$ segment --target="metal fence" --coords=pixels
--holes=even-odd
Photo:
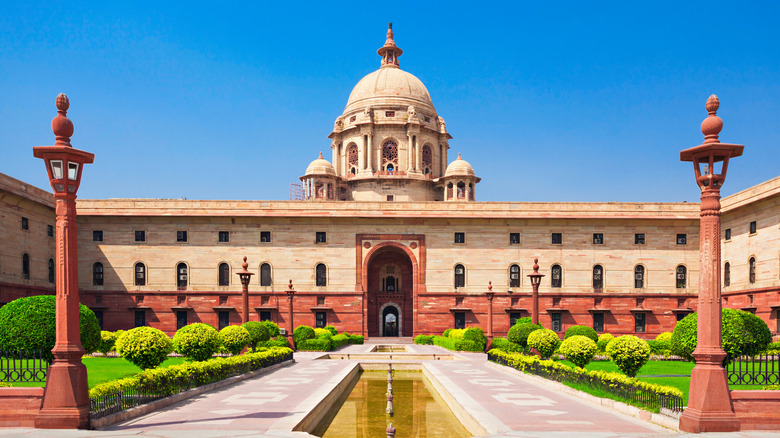
[[[737,358],[728,364],[726,368],[728,377],[729,384],[763,385],[775,385],[780,384],[780,356],[776,355],[759,355],[755,356],[742,356]]]
[[[49,363],[44,357],[43,352],[39,350],[0,350],[0,382],[45,382]]]
[[[522,371],[548,379],[564,383],[571,383],[580,384],[595,389],[599,389],[638,405],[649,407],[654,409],[665,408],[676,412],[680,412],[685,408],[682,397],[660,393],[649,389],[614,381],[607,381],[593,375],[577,373],[573,371],[560,370],[545,367],[537,363],[531,363]],[[511,366],[504,358],[488,353],[488,360],[507,366]]]
[[[142,384],[131,388],[127,388],[101,396],[90,398],[90,419],[97,419],[137,406],[141,405],[201,386],[250,372],[292,359],[292,351],[288,354],[264,361],[261,365],[253,367],[251,363],[234,364],[222,367],[218,370],[209,370],[180,377],[170,380],[164,380]]]

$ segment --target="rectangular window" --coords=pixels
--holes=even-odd
[[[755,221],[751,221],[749,224],[749,234],[756,234],[757,230],[757,222]]]
[[[185,310],[180,310],[176,312],[177,330],[178,330],[186,326],[188,323],[187,311]]]
[[[315,242],[318,243],[326,243],[326,232],[316,232],[315,238]]]
[[[593,329],[597,332],[603,332],[604,330],[604,313],[600,312],[597,312],[593,313]]]
[[[317,298],[317,306],[324,306],[325,304],[325,297],[319,296]]]
[[[47,236],[50,237],[54,237],[54,229],[53,225],[47,225]]]
[[[103,330],[104,324],[103,311],[101,310],[93,310],[94,313],[98,321],[101,330]]]
[[[142,327],[146,325],[145,310],[136,310],[135,312],[134,323],[134,327]]]
[[[221,330],[229,325],[229,311],[218,311],[218,330]]]
[[[552,323],[551,326],[553,331],[558,332],[562,332],[562,313],[558,312],[555,312],[550,314]]]
[[[393,202],[394,200],[394,195],[388,195],[387,194],[386,199],[388,202]]]
[[[724,236],[726,241],[732,240],[731,239],[731,229],[729,228],[725,230],[725,236]]]
[[[317,312],[316,313],[316,328],[324,328],[327,324],[327,315],[325,311],[319,311]]]
[[[222,243],[226,243],[229,242],[229,232],[227,231],[219,231],[218,234],[218,242]]]
[[[465,312],[454,312],[454,328],[457,329],[464,329],[465,327]]]
[[[676,241],[677,245],[686,245],[687,243],[687,234],[677,234]]]
[[[562,233],[552,233],[552,244],[554,244],[558,245],[562,244]]]
[[[691,313],[692,312],[677,312],[676,315],[676,320],[679,321],[681,320]]]
[[[597,244],[600,245],[604,243],[603,233],[593,233],[593,244]]]
[[[188,240],[187,231],[178,231],[177,230],[176,235],[177,242],[187,242]]]
[[[138,230],[134,232],[134,236],[135,242],[145,242],[146,238],[145,237],[145,231],[141,230]]]
[[[93,230],[93,238],[92,240],[96,242],[102,242],[103,240],[103,231],[101,230]]]
[[[522,317],[520,312],[511,312],[509,313],[510,323],[510,327],[515,325],[517,321],[518,320]]]
[[[509,243],[513,245],[516,244],[520,244],[520,233],[510,233],[510,236]]]
[[[28,218],[24,217],[23,217],[21,219],[21,229],[24,230],[29,230],[29,223]]]
[[[643,233],[639,233],[635,234],[635,244],[640,245],[644,245],[645,243],[645,234]]]
[[[646,314],[643,312],[638,312],[634,314],[635,320],[635,332],[640,333],[644,333],[646,330]]]
[[[271,232],[269,231],[261,231],[260,236],[260,242],[267,243],[271,242]]]
[[[454,233],[454,243],[457,243],[461,244],[465,243],[465,233],[461,232],[456,232],[458,233]]]
[[[271,311],[260,311],[259,313],[259,317],[260,321],[270,321],[271,319]]]
[[[395,111],[386,111],[385,114],[386,117],[394,117],[395,115]]]

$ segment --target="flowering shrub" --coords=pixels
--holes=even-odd
[[[671,342],[672,334],[672,332],[664,332],[657,335],[655,340],[661,342]]]
[[[233,355],[239,355],[243,349],[249,345],[251,340],[249,332],[243,326],[227,326],[219,331],[219,338],[222,346]]]
[[[333,336],[335,334],[333,334],[328,330],[324,328],[314,328],[315,339],[316,337],[320,337],[323,335]]]
[[[519,344],[523,347],[527,347],[527,339],[530,334],[534,331],[542,328],[542,326],[538,324],[533,324],[529,322],[525,323],[518,323],[511,327],[507,335],[507,339],[512,342]]]
[[[144,370],[158,367],[167,357],[167,355],[173,351],[173,344],[170,338],[161,330],[150,327],[139,327],[126,331],[117,339],[115,345],[119,355]]]
[[[585,336],[596,342],[598,341],[598,335],[596,331],[591,327],[579,325],[575,325],[568,328],[563,339],[567,339],[573,336]]]
[[[109,331],[101,331],[100,336],[101,334],[101,341],[98,347],[97,351],[101,352],[104,355],[110,351],[114,349],[114,345],[117,338],[117,334]]]
[[[608,344],[611,341],[616,338],[613,335],[608,333],[604,333],[598,337],[597,344],[597,346],[600,352],[605,352]]]
[[[216,329],[210,325],[202,323],[195,323],[184,326],[176,332],[173,338],[173,347],[175,351],[183,356],[189,361],[202,361],[210,359],[219,349],[220,343],[219,335]]]
[[[540,329],[532,332],[529,335],[527,340],[528,346],[536,350],[544,359],[548,358],[557,350],[561,343],[561,342],[558,336],[554,331],[547,329]]]
[[[592,359],[597,349],[596,343],[589,337],[579,335],[575,335],[566,339],[561,343],[559,351],[570,361],[580,368],[584,368]]]
[[[607,354],[610,358],[623,373],[630,377],[635,377],[640,368],[646,363],[650,356],[651,350],[647,342],[631,335],[626,335],[616,338],[607,345]]]

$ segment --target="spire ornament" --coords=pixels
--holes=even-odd
[[[704,143],[719,143],[719,134],[723,126],[723,122],[721,118],[716,115],[719,105],[719,100],[716,95],[712,94],[708,99],[706,103],[706,108],[708,112],[708,117],[701,123],[701,131],[705,137]]]
[[[67,111],[69,108],[69,99],[64,93],[60,93],[56,99],[56,106],[59,114],[52,119],[52,130],[55,136],[55,146],[62,146],[71,147],[70,138],[74,132],[74,126],[71,120],[67,116]]]
[[[382,55],[381,67],[399,67],[398,58],[403,54],[403,50],[396,46],[393,38],[394,34],[392,28],[392,23],[388,23],[387,39],[385,43],[377,52],[381,57]]]

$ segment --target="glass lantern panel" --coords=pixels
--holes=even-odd
[[[50,163],[52,175],[53,179],[62,179],[63,177],[63,162],[60,160],[51,160]]]
[[[68,179],[71,180],[77,180],[78,174],[78,163],[68,162]]]

